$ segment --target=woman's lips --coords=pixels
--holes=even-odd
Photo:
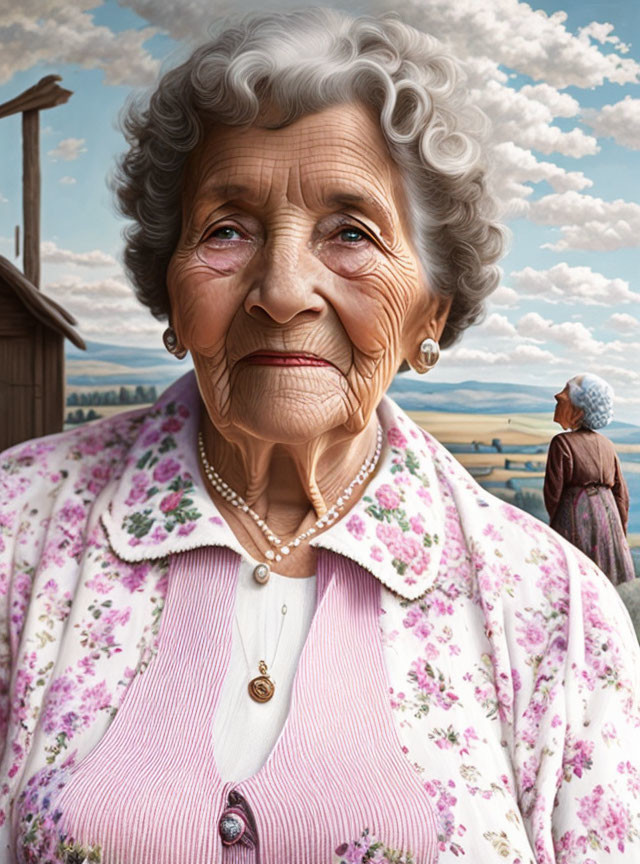
[[[333,366],[330,362],[314,355],[298,353],[274,352],[260,351],[248,355],[242,358],[242,362],[254,365],[283,366]]]

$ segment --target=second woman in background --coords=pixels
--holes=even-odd
[[[544,487],[545,506],[549,514],[551,527],[588,555],[615,585],[634,578],[634,566],[626,536],[629,505],[629,493],[621,471],[619,460],[612,442],[595,431],[611,423],[612,416],[613,390],[607,382],[592,373],[573,377],[556,396],[555,421],[568,431],[555,436],[549,446]]]

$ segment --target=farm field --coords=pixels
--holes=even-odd
[[[542,496],[542,490],[548,442],[560,430],[547,414],[479,414],[436,411],[409,411],[410,416],[423,428],[445,445],[455,457],[487,491],[526,510],[543,521],[548,522]],[[630,492],[631,502],[628,540],[634,551],[634,557],[640,565],[640,444],[615,443]]]

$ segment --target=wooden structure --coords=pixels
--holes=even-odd
[[[24,274],[5,258],[0,257],[0,451],[22,440],[62,430],[64,414],[64,337],[68,338],[77,346],[85,350],[85,344],[73,328],[76,320],[54,301],[40,293],[40,174],[39,151],[39,111],[65,103],[72,93],[58,86],[59,76],[49,75],[15,98],[0,105],[0,118],[22,112],[23,158],[23,258]]]
[[[72,325],[77,323],[73,317],[55,302],[43,294],[7,259],[0,255],[0,406],[0,451],[20,441],[62,430],[64,417],[64,337],[70,339],[78,348],[85,349],[85,344]]]

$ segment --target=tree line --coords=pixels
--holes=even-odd
[[[90,406],[107,406],[147,404],[155,402],[157,398],[157,391],[155,385],[148,386],[138,385],[134,388],[122,386],[118,389],[84,392],[78,392],[74,391],[68,394],[66,401],[67,406],[76,410],[68,411],[65,420],[65,424],[79,424],[100,418],[102,415],[96,411],[94,407],[85,412],[84,408]]]
[[[67,397],[66,402],[67,406],[129,405],[154,403],[158,397],[155,385],[148,386],[138,385],[134,388],[122,386],[118,389],[101,391],[81,392],[72,391]]]

